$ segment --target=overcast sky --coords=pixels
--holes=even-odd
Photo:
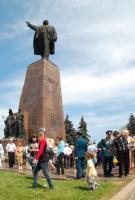
[[[76,128],[81,118],[82,114],[87,123],[89,132],[94,139],[98,140],[104,136],[107,129],[120,129],[123,125],[127,123],[130,113],[135,113],[135,22],[135,0],[55,0],[25,0],[21,1],[15,0],[6,0],[0,2],[0,90],[0,137],[3,137],[3,129],[4,125],[2,115],[7,116],[9,107],[15,112],[17,111],[22,88],[24,81],[26,71],[29,64],[40,59],[40,56],[33,55],[33,49],[32,45],[34,32],[25,25],[24,21],[27,20],[39,26],[44,19],[48,19],[50,23],[55,26],[58,33],[58,40],[56,46],[56,54],[49,59],[59,67],[61,74],[61,81],[64,111],[65,117],[67,113],[73,122]]]

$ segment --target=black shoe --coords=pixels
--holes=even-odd
[[[119,178],[122,178],[123,175],[119,175]]]
[[[125,175],[124,173],[124,176],[128,176],[127,172]]]
[[[74,179],[81,179],[81,177],[77,177]]]
[[[113,177],[115,175],[113,174],[109,174],[108,177]]]

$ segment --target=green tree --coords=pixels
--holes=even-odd
[[[87,123],[85,121],[83,116],[82,116],[79,123],[78,131],[82,132],[82,137],[85,138],[89,143],[90,139],[90,135],[88,133],[87,127]]]
[[[135,135],[135,116],[131,113],[130,117],[129,115],[129,120],[127,126],[125,127],[129,130],[130,134],[131,135]]]
[[[64,121],[65,127],[66,139],[67,143],[71,144],[69,145],[74,144],[76,136],[75,138],[75,135],[76,131],[74,127],[73,128],[73,124],[72,121],[69,120],[69,116],[67,115],[65,119],[65,123]]]

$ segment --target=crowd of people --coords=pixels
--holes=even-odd
[[[15,145],[13,138],[10,138],[9,141],[5,147],[5,150],[8,156],[9,168],[13,168],[14,164],[17,164],[19,171],[23,169],[24,163],[24,159],[25,161],[27,170],[32,170],[34,181],[32,187],[37,189],[38,173],[41,169],[44,175],[47,180],[49,188],[52,189],[54,188],[49,172],[49,171],[53,171],[56,175],[60,175],[65,173],[65,168],[76,167],[76,179],[87,178],[88,186],[89,189],[94,191],[99,185],[95,180],[97,173],[96,169],[100,166],[103,167],[104,177],[112,177],[113,175],[112,170],[114,166],[119,166],[119,175],[120,179],[123,175],[127,176],[129,173],[130,164],[129,166],[130,159],[129,156],[130,149],[134,147],[135,139],[129,135],[129,131],[125,130],[121,132],[117,131],[112,131],[110,130],[106,132],[106,137],[103,139],[96,145],[95,141],[88,143],[87,139],[84,139],[81,132],[77,131],[76,136],[75,145],[70,145],[64,141],[62,137],[57,137],[57,140],[54,146],[51,144],[47,143],[45,128],[40,128],[37,133],[32,135],[28,145],[24,147],[21,140]],[[0,140],[0,168],[4,160],[4,149]]]

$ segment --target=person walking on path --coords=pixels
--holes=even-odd
[[[47,149],[47,141],[45,136],[45,132],[40,130],[40,132],[38,132],[39,147],[39,151],[36,155],[33,161],[33,164],[36,164],[36,166],[34,170],[34,182],[32,187],[36,189],[37,188],[38,176],[38,172],[42,169],[44,175],[47,180],[49,188],[49,189],[53,189],[54,188],[53,185],[51,178],[49,174],[48,168],[49,156]]]
[[[77,132],[76,134],[77,138],[75,142],[75,147],[74,154],[76,161],[76,168],[77,172],[76,179],[78,179],[85,178],[86,172],[86,165],[85,154],[87,151],[87,141],[82,137],[82,133],[78,131]]]

